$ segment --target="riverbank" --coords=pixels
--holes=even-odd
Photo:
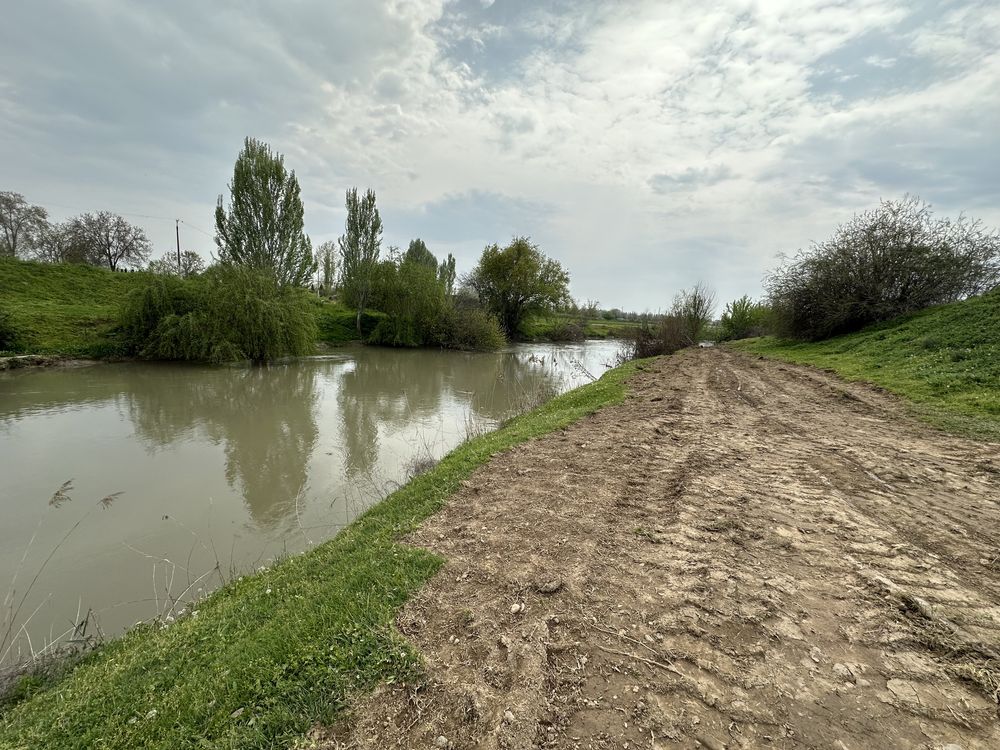
[[[743,351],[827,370],[849,380],[870,383],[907,399],[918,416],[947,430],[970,436],[1000,441],[1000,288],[981,296],[932,308],[854,333],[819,342],[790,342],[769,337],[731,342],[728,346]]]
[[[120,305],[129,293],[150,282],[148,272],[122,273],[87,265],[39,263],[0,258],[0,355],[26,355],[67,359],[117,360],[125,357],[124,347],[117,330]],[[320,351],[365,340],[386,315],[378,311],[366,311],[361,318],[361,332],[359,336],[356,312],[334,301],[313,296],[311,303],[317,326],[316,347]],[[631,324],[626,321],[580,320],[568,315],[552,314],[528,320],[524,340],[556,342],[623,337]],[[4,332],[4,320],[11,331]]]
[[[332,722],[358,697],[379,684],[408,682],[421,672],[419,658],[391,627],[398,607],[442,565],[438,556],[399,544],[398,539],[435,512],[476,468],[512,446],[564,427],[587,414],[626,398],[625,380],[642,365],[633,363],[609,372],[598,381],[553,399],[542,407],[456,449],[431,470],[400,489],[329,542],[260,573],[237,580],[195,605],[189,615],[168,627],[141,626],[89,656],[64,679],[53,685],[28,685],[23,700],[0,715],[0,747],[78,748],[87,746],[172,748],[208,746],[268,747],[289,743],[317,722]]]
[[[302,746],[314,750],[406,748],[836,748],[1000,748],[996,698],[1000,681],[1000,569],[995,558],[1000,539],[1000,459],[994,445],[944,435],[911,418],[899,398],[809,368],[760,359],[716,346],[657,359],[628,381],[629,397],[561,431],[504,453],[474,473],[442,509],[407,537],[407,543],[447,561],[404,606],[395,621],[425,665],[418,684],[384,685],[333,726],[317,727]]]

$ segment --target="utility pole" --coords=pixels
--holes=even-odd
[[[179,237],[179,219],[175,219],[176,241],[177,265],[178,273],[182,272],[181,271],[181,255]]]

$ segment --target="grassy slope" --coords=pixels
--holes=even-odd
[[[980,437],[1000,439],[1000,289],[987,295],[930,309],[856,333],[816,343],[797,343],[780,341],[770,337],[732,343],[736,348],[793,362],[827,368],[848,379],[867,381],[914,401],[918,414],[939,426]]]
[[[420,669],[417,658],[392,630],[394,614],[403,601],[438,569],[441,561],[430,553],[402,546],[395,540],[436,511],[459,484],[494,453],[565,426],[603,406],[624,399],[626,378],[642,365],[633,363],[609,372],[598,381],[557,398],[499,430],[460,446],[437,465],[383,501],[333,540],[313,550],[223,588],[198,606],[197,613],[165,629],[139,628],[93,655],[61,682],[0,714],[0,748],[191,748],[214,747],[255,748],[284,747],[316,721],[331,721],[353,696],[387,680],[408,680]]]
[[[119,304],[129,292],[145,283],[149,277],[147,273],[114,273],[108,270],[89,266],[47,264],[0,259],[0,306],[11,313],[18,336],[16,353],[48,354],[98,358],[113,357],[121,354],[114,333]],[[315,301],[319,341],[331,345],[343,344],[357,339],[355,313],[337,303]],[[380,313],[363,316],[362,327],[366,334],[377,324]]]
[[[86,266],[42,264],[1,259],[0,264],[0,305],[11,314],[18,335],[17,353],[48,354],[88,357],[103,357],[116,355],[118,348],[112,335],[119,303],[128,292],[145,282],[148,276],[141,273],[115,273],[105,269]]]

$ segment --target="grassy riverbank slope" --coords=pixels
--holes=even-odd
[[[80,265],[58,265],[0,259],[0,309],[9,314],[14,334],[14,346],[8,348],[12,353],[44,354],[94,358],[112,357],[119,353],[119,346],[113,335],[120,303],[129,292],[145,283],[149,277],[144,273],[116,273],[106,269]]]
[[[420,668],[419,659],[395,633],[392,622],[397,608],[438,569],[442,560],[427,552],[398,544],[397,539],[439,509],[465,478],[497,452],[563,427],[604,406],[624,400],[627,379],[642,363],[631,363],[606,373],[600,380],[556,398],[498,430],[461,445],[436,466],[381,502],[329,543],[226,586],[195,607],[196,613],[166,628],[140,627],[92,655],[56,685],[45,688],[0,714],[0,748],[160,748],[167,749],[215,747],[250,748],[286,747],[317,721],[328,723],[356,697],[384,681],[409,681]]]
[[[847,379],[873,383],[914,402],[919,415],[941,427],[976,436],[1000,440],[1000,288],[982,296],[933,308],[852,334],[814,343],[788,342],[769,337],[733,342],[734,348],[795,363],[806,364],[830,370]]]
[[[116,335],[116,325],[120,304],[129,292],[147,283],[151,276],[147,273],[117,273],[93,266],[28,262],[0,258],[0,310],[9,314],[14,334],[14,345],[8,348],[8,353],[52,355],[101,359],[122,356],[122,346]],[[355,312],[340,305],[318,299],[314,300],[318,332],[317,343],[336,346],[357,340]],[[362,319],[362,333],[369,334],[382,317],[382,313],[366,313]]]

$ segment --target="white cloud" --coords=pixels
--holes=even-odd
[[[937,201],[946,210],[970,209],[997,224],[997,187],[980,166],[998,153],[988,122],[1000,119],[999,11],[989,3],[914,6],[902,0],[724,1],[708,9],[700,2],[484,2],[474,0],[319,3],[298,0],[277,6],[186,3],[143,7],[120,0],[95,1],[64,5],[62,14],[20,9],[0,33],[0,162],[11,185],[39,203],[81,204],[169,216],[185,211],[205,229],[244,135],[269,139],[302,178],[309,230],[318,241],[340,233],[344,187],[374,186],[393,242],[403,243],[417,230],[470,262],[485,242],[504,241],[513,231],[530,234],[572,271],[575,293],[611,305],[655,308],[667,304],[676,289],[704,278],[725,298],[760,291],[757,281],[779,250],[792,250],[824,235],[854,211],[907,190]],[[826,57],[864,41],[863,69],[834,70],[838,85],[859,87],[854,97],[817,91],[813,79]],[[905,87],[875,77],[917,72]],[[172,224],[148,228],[164,245],[172,236]],[[489,215],[514,224],[507,233]]]

